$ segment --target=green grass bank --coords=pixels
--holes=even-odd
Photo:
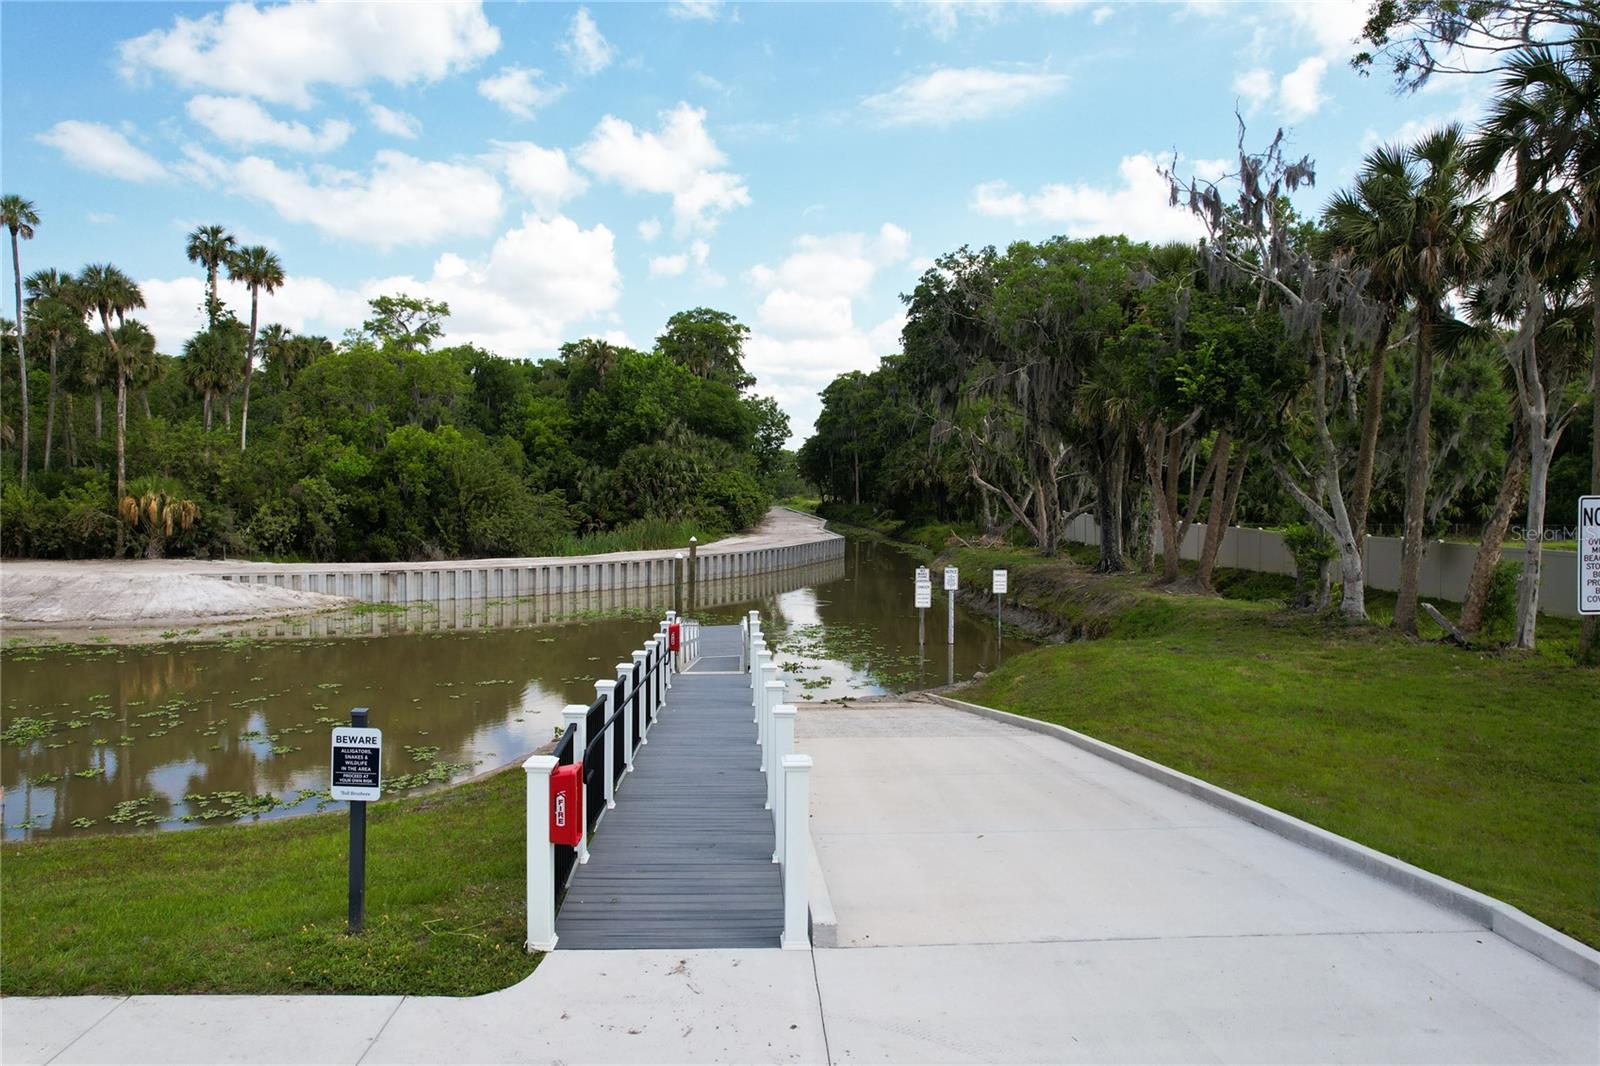
[[[539,957],[525,953],[524,775],[513,770],[424,796],[383,802],[369,807],[366,933],[346,936],[348,818],[335,812],[261,824],[8,845],[0,852],[0,993],[7,995],[226,993],[478,994],[509,986],[532,972]]]
[[[1216,597],[1155,589],[1148,574],[1106,576],[1090,573],[1094,548],[1068,545],[1062,558],[1044,559],[1030,549],[967,547],[949,526],[875,522],[869,532],[909,545],[931,563],[960,566],[970,600],[990,611],[987,571],[1000,566],[1012,571],[1008,608],[1061,641],[1021,654],[958,695],[965,699],[1066,726],[1151,758],[1506,901],[1580,940],[1600,947],[1600,670],[1574,665],[1578,626],[1570,619],[1540,618],[1540,651],[1464,650],[1443,644],[1441,631],[1424,620],[1421,640],[1407,639],[1391,631],[1393,594],[1369,594],[1370,625],[1356,626],[1286,608],[1291,579],[1240,571],[1219,571]]]

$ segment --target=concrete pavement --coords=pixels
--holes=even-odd
[[[1600,992],[1460,916],[1059,740],[928,703],[804,708],[797,746],[814,757],[812,832],[837,916],[836,947],[796,953],[775,950],[556,952],[515,988],[469,1000],[409,997],[160,997],[0,1000],[0,1054],[6,1062],[639,1062],[676,1061],[932,1062],[1600,1062]]]
[[[1583,1062],[1600,1062],[1600,992],[1466,920],[1320,854],[1060,741],[936,705],[867,704],[858,709],[809,708],[801,718],[798,747],[814,756],[812,833],[838,919],[837,948],[814,951],[830,1052],[834,1062],[1010,1061]]]

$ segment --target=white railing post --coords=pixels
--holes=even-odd
[[[587,707],[580,705],[569,705],[564,708],[563,715],[564,721],[575,728],[574,744],[574,763],[581,765],[587,745],[586,729]],[[588,863],[590,856],[587,846],[588,825],[586,807],[587,799],[587,788],[582,786],[581,776],[578,809],[579,820],[584,830],[576,849],[578,863]]]
[[[649,653],[646,649],[633,652],[632,658],[634,665],[637,669],[640,677],[644,677],[649,665]],[[654,720],[655,712],[660,705],[652,700],[651,714],[641,716],[641,743],[647,743],[647,736],[649,724]]]
[[[762,755],[763,770],[767,773],[765,809],[775,811],[782,756],[792,751],[793,723],[793,708],[789,707],[789,747],[785,749],[777,712],[784,706],[785,682],[775,680],[767,684],[767,712],[765,718],[764,743]]]
[[[767,668],[772,665],[772,654],[763,645],[759,646],[753,658],[754,666],[752,673],[752,695],[753,721],[759,721],[763,686]]]
[[[623,707],[633,691],[631,684],[632,663],[618,663],[615,667],[617,676],[615,680],[612,699],[607,708],[607,715]],[[623,728],[624,775],[633,771],[633,748],[632,713],[620,713],[618,724]]]
[[[605,727],[605,739],[600,740],[600,746],[605,747],[605,810],[616,810],[616,744],[611,743],[611,732],[616,726],[616,722],[610,722]],[[600,705],[600,720],[607,723],[610,719],[612,702],[616,695],[616,685],[610,682],[595,682],[595,694],[606,701]]]
[[[740,622],[740,638],[739,669],[741,673],[748,669],[748,655],[750,644],[749,618],[743,618]]]
[[[534,755],[525,760],[527,822],[526,827],[527,937],[525,945],[528,951],[550,951],[556,947],[555,916],[555,863],[554,846],[549,839],[550,776],[558,762],[552,755]]]
[[[757,743],[764,748],[768,745],[770,734],[770,710],[775,704],[772,698],[773,694],[772,690],[775,684],[781,694],[782,684],[778,680],[778,667],[769,661],[763,664],[761,678],[761,697],[758,702]],[[763,770],[769,765],[763,756]]]
[[[672,686],[673,672],[671,668],[671,654],[669,650],[669,638],[664,634],[657,640],[658,672],[660,684],[660,698],[657,703],[664,703]]]
[[[780,946],[787,950],[805,950],[810,948],[808,890],[809,879],[808,830],[809,808],[809,775],[813,762],[810,756],[801,754],[785,755],[782,761],[784,793],[784,827],[783,863],[781,868],[784,902],[784,926]]]
[[[786,791],[784,786],[782,769],[784,757],[794,753],[794,735],[797,710],[791,705],[781,705],[774,708],[773,717],[772,771],[768,781],[768,806],[773,812],[775,843],[773,862],[781,863],[785,861],[785,833],[784,808]]]

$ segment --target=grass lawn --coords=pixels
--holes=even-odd
[[[380,803],[368,808],[367,932],[357,937],[346,936],[348,818],[332,813],[261,824],[133,836],[99,836],[5,846],[0,855],[0,993],[11,995],[171,993],[240,993],[477,994],[508,986],[533,971],[538,957],[525,952],[524,774],[506,771],[473,783],[424,796]]]
[[[1097,578],[1069,562],[1046,562],[1019,552],[955,552],[964,570],[1009,564],[1020,600],[1050,614],[1068,616],[1097,637],[1020,654],[962,697],[1072,728],[1197,776],[1499,898],[1590,944],[1600,946],[1600,670],[1571,666],[1574,623],[1540,620],[1552,650],[1534,655],[1469,651],[1399,637],[1381,626],[1345,627],[1267,602],[1169,594],[1149,589],[1149,577]],[[1374,617],[1388,613],[1380,598]]]

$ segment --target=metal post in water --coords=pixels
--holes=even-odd
[[[689,614],[693,614],[696,610],[697,598],[698,567],[697,548],[697,537],[691,536],[689,540],[689,553],[688,576],[689,587],[688,600]]]

